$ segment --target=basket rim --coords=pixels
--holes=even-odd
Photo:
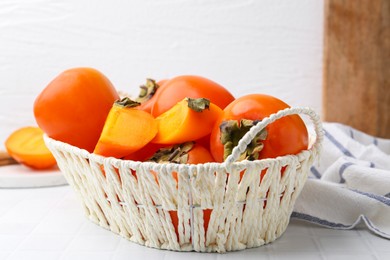
[[[46,134],[44,134],[44,140],[50,150],[53,148],[68,152],[92,160],[101,164],[109,164],[119,168],[120,167],[124,167],[133,169],[137,169],[141,166],[146,169],[155,170],[160,170],[163,168],[178,171],[186,169],[188,170],[195,169],[223,169],[228,170],[259,166],[264,167],[269,167],[276,164],[284,166],[294,161],[298,161],[299,162],[307,159],[312,153],[315,157],[320,152],[322,139],[324,134],[321,122],[317,113],[309,107],[296,107],[294,108],[288,108],[279,111],[263,119],[261,123],[251,128],[249,132],[245,134],[233,151],[236,155],[239,151],[238,148],[246,147],[245,142],[242,141],[250,140],[250,135],[259,131],[267,125],[280,118],[288,115],[297,114],[305,114],[309,116],[314,125],[315,135],[309,135],[309,142],[311,136],[314,138],[307,149],[303,150],[296,154],[290,154],[273,158],[268,158],[251,161],[246,160],[240,161],[235,161],[232,155],[223,162],[211,162],[196,164],[180,164],[168,162],[167,163],[147,162],[120,159],[112,157],[107,157],[92,153],[91,153],[86,150],[58,140],[53,139]]]
[[[228,165],[226,161],[221,163],[215,162],[210,162],[195,164],[187,164],[167,163],[147,162],[128,160],[120,159],[113,157],[107,157],[100,155],[91,153],[86,150],[61,141],[52,138],[44,134],[44,139],[48,146],[77,155],[79,155],[87,159],[92,160],[101,164],[109,164],[119,168],[120,167],[127,167],[132,169],[136,169],[141,166],[148,169],[157,170],[164,168],[168,168],[179,171],[184,168],[190,169],[193,168],[199,169],[200,168],[213,168],[226,169],[230,167],[235,169],[261,165],[263,167],[269,167],[277,163],[283,166],[288,164],[295,160],[302,161],[308,158],[313,153],[317,153],[314,145],[307,149],[301,151],[297,154],[292,154],[281,156],[274,158],[269,158],[251,161],[246,160],[234,162]]]

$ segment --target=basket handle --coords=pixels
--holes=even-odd
[[[304,114],[309,116],[314,126],[316,136],[316,140],[311,149],[314,150],[319,151],[322,140],[324,135],[322,126],[319,115],[315,111],[310,108],[304,107],[297,107],[293,108],[288,108],[281,110],[276,113],[272,114],[261,121],[250,129],[240,140],[237,146],[233,149],[231,154],[226,158],[225,163],[228,165],[234,163],[245,150],[247,146],[256,136],[263,129],[268,125],[283,117],[290,115],[297,114]]]

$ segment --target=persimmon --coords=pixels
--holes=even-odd
[[[164,144],[175,144],[182,143],[199,139],[209,134],[210,134],[215,122],[222,112],[220,108],[209,101],[208,99],[202,98],[197,99],[185,98],[169,110],[157,117],[156,120],[158,123],[158,132],[156,136],[152,141],[153,143]]]
[[[211,152],[214,158],[218,162],[222,162],[230,155],[232,150],[238,143],[238,142],[249,129],[258,122],[274,113],[289,107],[286,103],[279,99],[268,95],[258,94],[251,94],[239,98],[234,101],[225,108],[222,115],[217,121],[211,133],[210,142]],[[299,115],[289,115],[278,120],[268,125],[248,146],[241,159],[255,160],[266,158],[274,158],[280,156],[291,154],[296,154],[308,147],[308,133],[305,124]]]
[[[104,125],[107,116],[112,106],[113,102],[119,98],[117,91],[107,77],[95,69],[91,68],[73,68],[63,72],[53,79],[37,97],[34,103],[34,113],[37,124],[49,137],[73,145],[91,152],[93,151]]]
[[[210,151],[210,137],[211,133],[199,139],[195,140],[196,143],[198,143]]]
[[[113,104],[103,128],[102,132],[93,153],[109,157],[121,158],[140,149],[150,142],[154,138],[157,133],[157,121],[149,113],[135,108],[139,103],[131,100],[127,97],[117,101]]]
[[[211,154],[208,150],[198,143],[192,142],[188,142],[176,145],[162,148],[154,154],[155,155],[148,160],[160,163],[166,163],[168,162],[173,163],[196,164],[202,163],[213,162],[214,160]],[[177,212],[178,211],[172,210],[169,213],[178,238],[178,228],[179,222]],[[207,230],[212,209],[203,209],[204,219],[204,227],[206,233]],[[158,183],[158,173],[152,171],[151,173],[153,174]],[[171,173],[177,182],[178,177],[176,172]]]
[[[153,156],[159,149],[163,147],[163,145],[159,144],[151,143],[149,143],[137,151],[135,152],[133,152],[123,157],[122,159],[127,160],[137,161],[141,161],[142,162],[147,160]]]
[[[204,147],[201,144],[191,141],[180,144],[172,145],[160,148],[146,161],[151,161],[159,163],[167,163],[194,164],[198,164],[202,163],[213,162],[214,160],[210,152]]]
[[[34,169],[47,169],[52,167],[56,165],[56,161],[54,157],[50,151],[47,147],[44,142],[43,136],[44,132],[38,127],[29,126],[21,128],[13,132],[6,140],[5,145],[8,154],[18,162],[27,166]]]
[[[177,103],[186,98],[205,98],[210,100],[210,102],[223,109],[234,100],[234,96],[225,88],[219,84],[206,78],[193,75],[182,75],[170,79],[164,83],[156,93],[151,112],[154,117],[157,117],[171,108]]]
[[[157,83],[155,80],[151,79],[147,79],[145,85],[141,85],[140,88],[140,92],[138,96],[135,100],[136,101],[141,103],[138,109],[151,113],[151,110],[156,99],[157,95],[156,95],[158,91],[160,91],[163,86],[168,80],[167,79],[159,80]]]
[[[150,142],[143,147],[135,152],[133,152],[121,158],[121,159],[126,160],[138,161],[143,162],[149,160],[159,149],[163,148],[163,145],[151,143]],[[105,172],[104,167],[105,166],[101,165],[101,169],[103,173],[104,177],[105,176]],[[136,179],[138,177],[137,176],[134,170],[131,170],[132,174]],[[116,169],[115,170],[120,180],[120,178],[119,171],[120,170]],[[134,107],[137,108],[139,107]]]

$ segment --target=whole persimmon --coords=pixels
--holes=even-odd
[[[209,79],[194,75],[182,75],[180,76],[174,77],[164,82],[157,90],[153,99],[153,103],[151,109],[151,113],[155,118],[170,109],[179,102],[185,98],[206,98],[212,103],[223,109],[236,98],[225,88],[219,84]]]
[[[238,98],[227,106],[224,110],[222,115],[215,124],[210,137],[210,149],[214,159],[218,162],[223,162],[231,153],[233,148],[237,145],[239,141],[249,130],[254,125],[272,114],[284,109],[289,108],[289,105],[277,98],[272,96],[261,94],[250,94]],[[278,120],[270,124],[260,133],[256,136],[248,146],[241,159],[255,160],[269,158],[273,158],[290,154],[296,154],[308,148],[308,132],[304,122],[299,115],[289,115]]]
[[[140,92],[137,98],[136,97],[136,101],[142,103],[137,108],[146,112],[151,113],[151,110],[153,106],[157,96],[156,94],[161,90],[163,85],[169,80],[167,79],[163,79],[156,82],[155,80],[151,79],[147,79],[145,84],[140,86]]]
[[[102,131],[107,116],[113,104],[119,97],[117,91],[107,77],[97,70],[92,68],[82,67],[80,68],[72,68],[61,73],[48,84],[35,100],[34,107],[34,115],[37,123],[42,130],[51,138],[73,145],[91,152],[93,151]]]

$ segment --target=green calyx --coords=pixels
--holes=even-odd
[[[221,131],[220,140],[224,147],[224,161],[231,154],[234,147],[238,145],[238,143],[245,134],[255,125],[260,121],[256,120],[255,121],[251,120],[243,119],[238,121],[234,120],[223,121],[220,126],[220,133]],[[264,128],[261,132],[257,134],[255,138],[249,143],[245,151],[241,155],[237,161],[247,160],[251,160],[251,161],[259,159],[260,152],[263,148],[263,142],[267,137],[267,130]]]
[[[143,103],[151,99],[156,92],[159,87],[155,80],[147,78],[146,81],[145,85],[141,85],[140,87],[140,91],[138,96],[135,100],[140,103]]]
[[[148,161],[151,161],[159,163],[173,163],[184,164],[188,162],[188,152],[193,148],[194,144],[194,142],[186,142],[186,143],[175,145],[169,147],[165,147],[158,150]]]
[[[188,103],[188,107],[196,112],[201,112],[205,110],[205,109],[209,109],[210,105],[210,100],[205,98],[188,98],[186,99]]]
[[[115,105],[121,106],[127,108],[131,108],[139,106],[141,104],[138,102],[134,101],[127,97],[125,97],[119,100],[115,101]]]

